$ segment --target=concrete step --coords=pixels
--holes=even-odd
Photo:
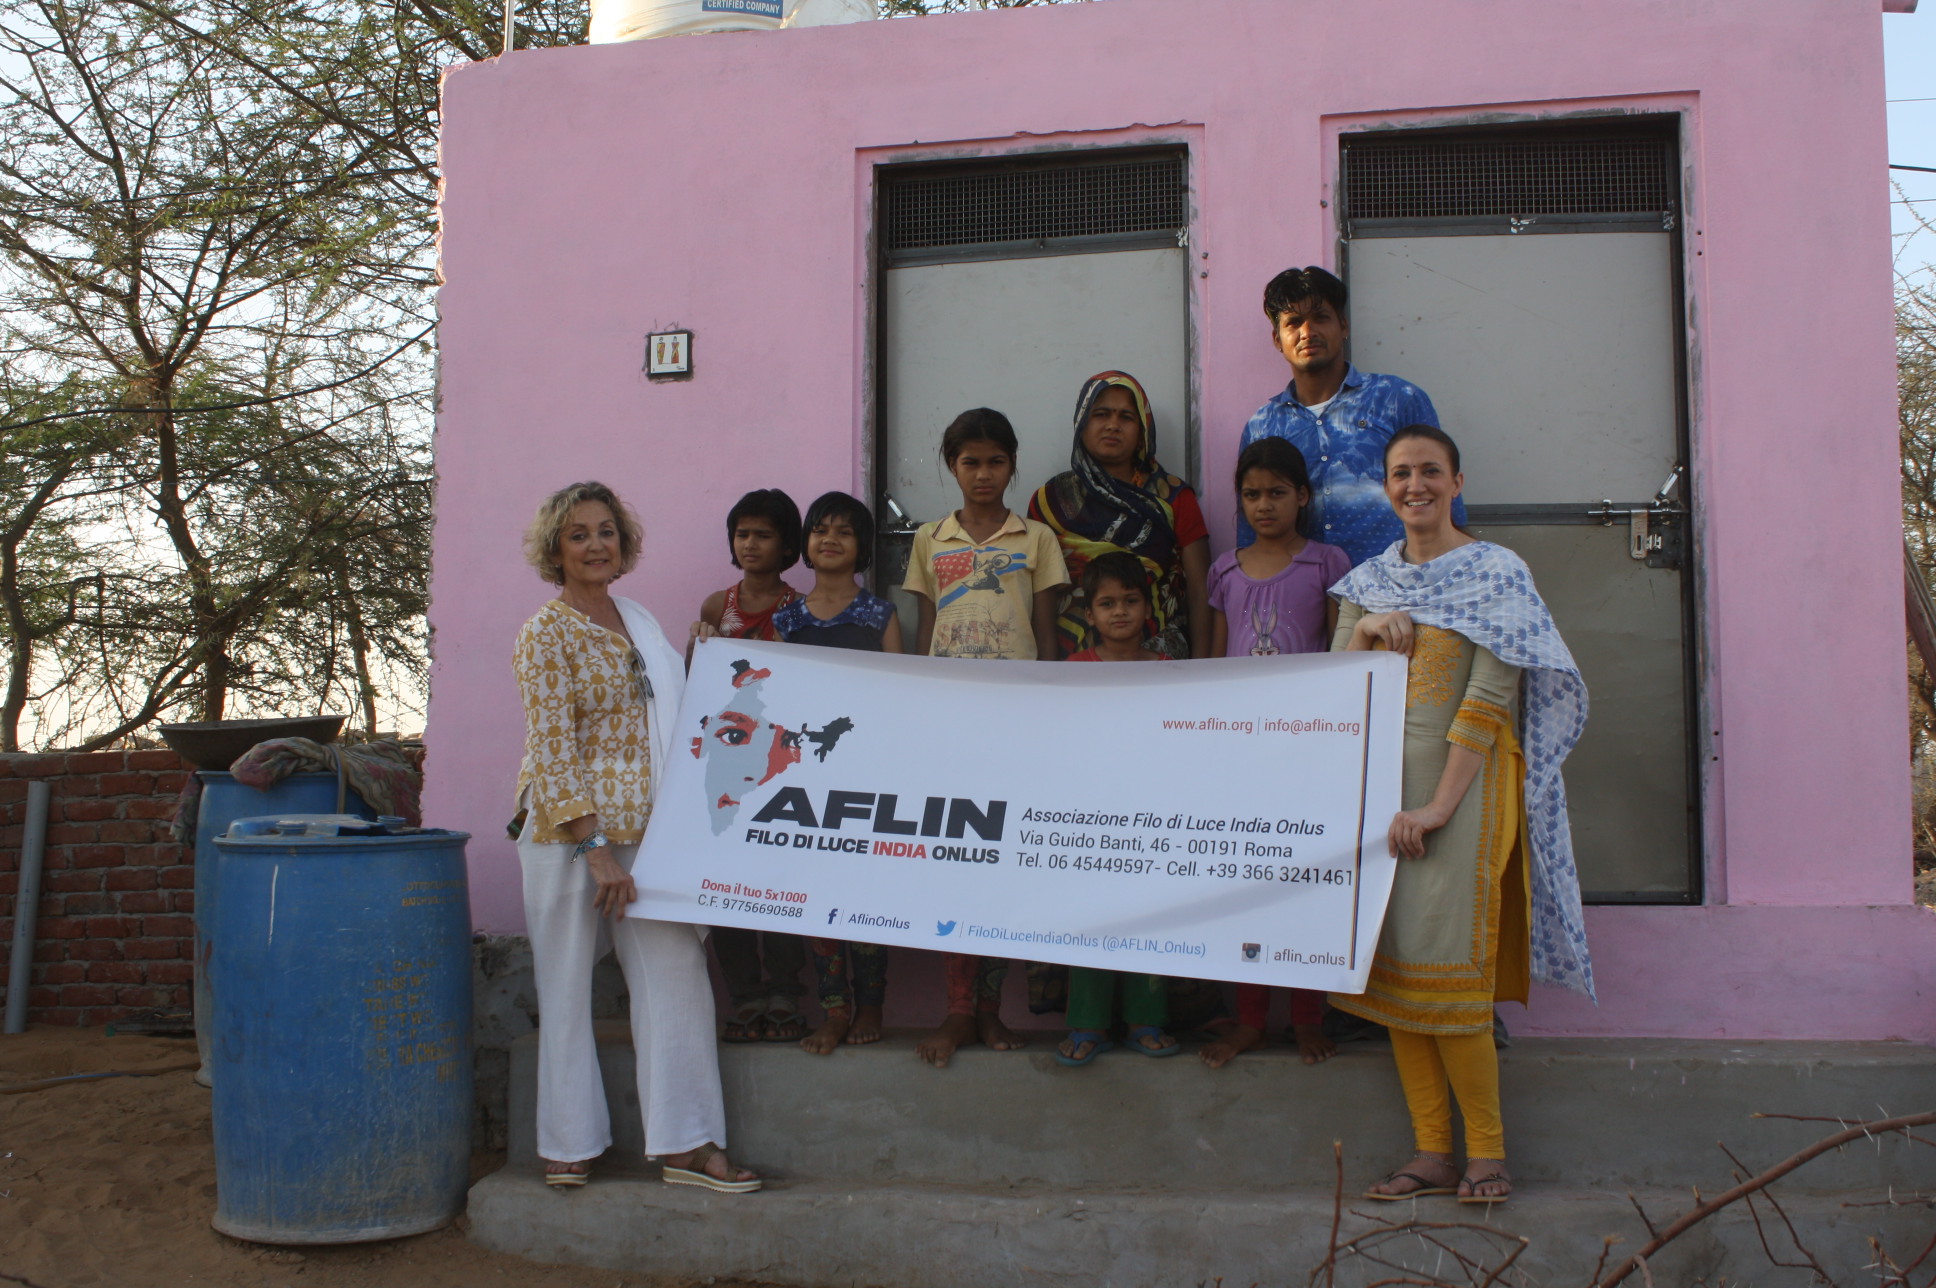
[[[479,1182],[470,1193],[471,1238],[490,1248],[541,1261],[574,1263],[692,1283],[708,1276],[816,1288],[985,1288],[992,1284],[1036,1284],[1067,1288],[1301,1284],[1326,1255],[1333,1213],[1333,1190],[1234,1187],[1222,1194],[1166,1189],[1165,1159],[1149,1152],[1137,1169],[1108,1185],[1073,1191],[1023,1185],[992,1187],[842,1184],[823,1180],[773,1180],[761,1194],[724,1197],[601,1166],[590,1186],[574,1191],[547,1190],[534,1169],[513,1165]],[[1522,1236],[1530,1241],[1501,1284],[1585,1285],[1611,1235],[1618,1256],[1637,1250],[1648,1236],[1626,1193],[1523,1185],[1510,1205],[1490,1210],[1438,1198],[1382,1206],[1359,1199],[1354,1181],[1341,1223],[1340,1241],[1406,1221],[1471,1224],[1480,1228],[1389,1234],[1378,1251],[1395,1263],[1440,1274],[1446,1283],[1475,1283],[1429,1237],[1496,1267]],[[1936,1219],[1927,1207],[1848,1207],[1835,1196],[1791,1195],[1782,1199],[1785,1213],[1826,1270],[1845,1283],[1872,1282],[1870,1236],[1905,1261],[1928,1239]],[[1737,1204],[1671,1244],[1650,1261],[1653,1284],[1752,1284],[1759,1288],[1803,1288],[1812,1272],[1773,1267],[1748,1210]],[[1635,1195],[1661,1227],[1693,1202],[1681,1189]],[[1336,1288],[1353,1288],[1398,1272],[1350,1259],[1342,1261]],[[1801,1260],[1765,1201],[1759,1208],[1771,1248],[1782,1260]],[[1369,1170],[1354,1156],[1347,1173]]]
[[[1353,1191],[1409,1155],[1411,1135],[1387,1043],[1349,1044],[1328,1064],[1307,1068],[1285,1045],[1244,1055],[1222,1070],[1208,1070],[1190,1053],[1165,1060],[1112,1051],[1084,1070],[1062,1068],[1049,1055],[1061,1033],[1039,1032],[1020,1053],[964,1048],[946,1070],[929,1069],[913,1055],[918,1033],[893,1031],[884,1042],[816,1058],[782,1043],[721,1047],[732,1154],[749,1165],[814,1186],[967,1186],[998,1196],[1018,1186],[1079,1193],[1097,1186],[1149,1186],[1180,1202],[1245,1203],[1244,1194],[1269,1187],[1331,1188],[1334,1139],[1345,1142]],[[1530,1188],[1721,1190],[1733,1183],[1720,1140],[1757,1171],[1836,1130],[1834,1125],[1752,1117],[1759,1112],[1864,1119],[1936,1108],[1936,1050],[1907,1044],[1524,1038],[1500,1054],[1512,1171]],[[1882,1197],[1887,1193],[1936,1192],[1936,1149],[1894,1139],[1848,1148],[1810,1164],[1784,1182],[1784,1193]],[[642,1153],[629,1035],[622,1023],[601,1028],[601,1063],[614,1118],[616,1156]],[[510,1157],[514,1173],[534,1165],[536,1037],[531,1034],[512,1047]]]

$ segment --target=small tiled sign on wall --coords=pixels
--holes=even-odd
[[[648,334],[645,369],[649,379],[689,379],[692,374],[692,333],[688,331],[670,331]]]

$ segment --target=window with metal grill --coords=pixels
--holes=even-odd
[[[1184,155],[1179,151],[1076,161],[999,161],[969,166],[891,168],[883,172],[881,188],[881,233],[889,265],[1130,249],[1177,244],[1188,217]]]
[[[1398,235],[1425,223],[1467,223],[1472,231],[1573,231],[1633,226],[1672,227],[1679,196],[1676,153],[1673,138],[1656,132],[1625,135],[1563,135],[1529,132],[1466,137],[1425,135],[1348,138],[1343,145],[1341,211],[1348,236]]]

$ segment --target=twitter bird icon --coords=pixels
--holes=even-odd
[[[947,921],[937,921],[937,926],[936,935],[943,937],[950,935],[956,928],[957,923],[952,920]]]

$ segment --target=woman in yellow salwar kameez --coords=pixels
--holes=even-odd
[[[1525,1001],[1532,976],[1592,993],[1558,766],[1584,726],[1586,693],[1519,557],[1455,528],[1451,504],[1463,487],[1457,446],[1435,426],[1410,426],[1397,432],[1386,449],[1386,494],[1405,526],[1405,538],[1333,587],[1342,601],[1333,650],[1387,648],[1410,654],[1401,812],[1391,820],[1388,842],[1400,862],[1365,993],[1330,996],[1334,1007],[1387,1026],[1414,1128],[1417,1156],[1366,1192],[1373,1200],[1456,1193],[1462,1202],[1495,1203],[1510,1197],[1492,1020],[1496,1000]],[[1455,1095],[1465,1121],[1466,1164],[1462,1174],[1453,1154],[1452,1100]]]

